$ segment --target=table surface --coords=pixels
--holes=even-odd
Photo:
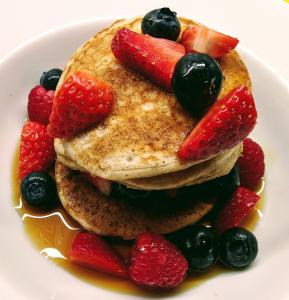
[[[0,16],[0,34],[1,38],[0,59],[16,47],[39,34],[51,29],[71,23],[95,18],[112,16],[116,18],[143,14],[152,9],[164,6],[168,6],[179,14],[193,19],[225,33],[239,37],[240,45],[252,51],[282,77],[289,82],[289,37],[288,33],[289,23],[289,0],[207,0],[182,0],[168,1],[148,0],[144,1],[128,0],[117,1],[107,0],[103,1],[95,0],[74,1],[68,0],[52,0],[48,1],[30,0],[21,1],[17,0],[0,0],[1,5]]]

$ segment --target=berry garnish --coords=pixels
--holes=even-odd
[[[174,69],[177,62],[185,53],[185,50],[183,46],[175,42],[163,39],[156,38],[146,35],[137,33],[125,28],[123,28],[117,31],[112,41],[111,48],[114,55],[118,60],[126,66],[140,73],[151,80],[158,85],[168,90],[171,90],[171,83]]]
[[[88,173],[83,173],[83,176],[90,182],[103,194],[107,196],[108,196],[111,194],[112,188],[112,181],[108,180],[105,179],[97,176],[93,176]]]
[[[183,160],[200,160],[208,158],[236,145],[246,138],[253,129],[256,123],[257,117],[257,113],[253,97],[249,89],[243,85],[234,89],[224,97],[215,103],[192,131],[180,147],[178,153],[179,158]]]
[[[49,117],[51,113],[54,95],[54,91],[50,90],[48,91],[43,87],[38,85],[31,90],[28,97],[28,114],[30,121],[34,121],[47,125],[49,121]]]
[[[199,24],[195,24],[187,28],[183,33],[181,39],[181,44],[183,44],[186,49],[186,53],[194,52],[205,53],[215,58],[221,57],[228,53],[238,45],[239,40],[230,36],[221,33]]]
[[[258,243],[256,237],[252,233],[247,230],[243,228],[238,227],[234,227],[226,231],[221,235],[220,240],[220,261],[228,267],[235,269],[240,269],[249,266],[253,262],[257,255],[258,251]]]
[[[129,273],[133,281],[142,286],[153,288],[162,288],[167,289],[172,288],[180,284],[184,280],[188,267],[188,263],[181,253],[174,244],[171,243],[162,236],[154,233],[143,233],[138,236],[131,250],[131,258],[130,262]]]
[[[76,237],[72,245],[70,253],[70,260],[77,263],[102,272],[117,276],[117,277],[128,278],[127,268],[123,260],[102,238],[95,234],[91,233],[79,233]]]
[[[255,142],[251,139],[248,138],[243,141],[243,152],[239,159],[237,163],[239,167],[240,173],[240,177],[241,185],[253,189],[261,182],[260,181],[264,175],[265,168],[264,155],[262,148]]]
[[[27,121],[24,125],[22,130],[21,137],[20,147],[19,168],[19,175],[20,179],[32,172],[45,171],[53,164],[55,159],[54,140],[48,135],[46,126],[42,124],[32,121]]]
[[[225,205],[218,216],[216,222],[216,227],[218,232],[221,233],[232,227],[239,226],[242,220],[249,214],[252,209],[256,204],[260,198],[257,194],[244,187],[238,187],[232,197]]]
[[[124,185],[116,182],[113,183],[112,192],[113,196],[120,198],[132,200],[142,199],[146,199],[147,198],[151,195],[152,191],[146,190],[131,189]]]
[[[53,103],[52,113],[50,117],[50,122],[48,126],[48,132],[52,137],[65,138],[72,137],[100,122],[111,112],[113,104],[113,96],[111,88],[107,84],[87,73],[78,71],[69,77],[62,85],[55,96]]]
[[[217,261],[218,255],[218,242],[217,238],[215,234],[211,229],[206,227],[202,225],[193,225],[180,230],[168,236],[169,240],[176,244],[182,253],[189,263],[189,269],[195,271],[202,271],[206,270],[210,267]]]
[[[52,208],[56,205],[57,201],[56,202],[57,196],[55,184],[52,178],[48,174],[41,172],[32,172],[25,176],[21,183],[21,193],[24,199],[30,206],[37,207],[45,209]]]
[[[181,26],[179,21],[176,16],[177,14],[166,7],[162,8],[153,10],[146,14],[143,19],[141,25],[142,31],[144,34],[148,34],[154,37],[166,39],[176,41],[179,35],[181,30]]]
[[[180,59],[176,65],[173,75],[173,90],[178,100],[184,108],[188,110],[193,116],[200,116],[215,102],[220,92],[223,80],[223,74],[220,66],[216,60],[205,54],[187,54]]]
[[[47,90],[55,90],[59,80],[61,76],[63,71],[61,69],[55,68],[48,71],[49,72],[44,72],[40,80],[40,85],[41,85]]]

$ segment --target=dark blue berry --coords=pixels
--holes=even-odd
[[[151,192],[146,190],[140,190],[128,188],[128,187],[119,183],[113,183],[112,192],[112,196],[116,197],[117,198],[122,198],[126,200],[143,199],[147,198],[150,196]]]
[[[172,85],[173,83],[173,90],[178,100],[184,108],[188,110],[193,116],[201,116],[216,100],[220,92],[223,80],[223,76],[221,68],[218,62],[207,54],[194,53],[196,54],[188,54],[182,57],[177,63],[174,71]]]
[[[177,17],[176,18],[176,13],[172,11],[168,8],[165,7],[160,9],[156,9],[151,11],[145,15],[142,21],[141,27],[144,34],[148,34],[154,37],[167,39],[175,41],[178,37],[180,33],[181,27],[180,23]]]
[[[215,234],[211,229],[206,227],[202,225],[193,225],[180,230],[172,234],[168,235],[168,239],[175,243],[185,257],[188,261],[190,270],[195,271],[203,271],[214,265],[218,258],[218,242],[217,238]]]
[[[243,228],[238,227],[234,227],[226,231],[221,235],[220,240],[220,261],[225,265],[231,268],[236,269],[240,269],[249,266],[253,262],[257,255],[258,251],[258,243],[256,237],[252,233],[247,230]]]
[[[59,80],[61,76],[63,71],[60,69],[55,68],[45,72],[44,72],[40,80],[40,85],[41,85],[47,90],[55,90]]]
[[[30,205],[34,207],[44,208],[45,209],[52,208],[56,205],[57,201],[56,202],[57,196],[55,184],[52,178],[48,174],[40,172],[32,172],[23,179],[21,183],[21,193],[24,200]]]

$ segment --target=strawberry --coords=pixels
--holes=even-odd
[[[101,238],[97,235],[92,233],[79,233],[76,237],[72,245],[70,253],[70,260],[77,263],[102,272],[117,276],[123,278],[128,278],[127,268],[121,257]]]
[[[250,91],[247,87],[241,86],[234,89],[223,98],[215,103],[192,131],[180,147],[178,153],[179,158],[183,160],[203,160],[219,153],[225,150],[233,147],[243,140],[253,129],[256,123],[257,113],[253,97]]]
[[[70,138],[91,127],[101,121],[111,112],[113,104],[113,96],[111,88],[107,84],[100,80],[95,79],[93,76],[85,72],[78,71],[72,75],[64,82],[55,96],[53,103],[52,113],[50,117],[50,122],[48,126],[48,133],[53,137],[66,138]]]
[[[51,91],[46,91],[46,90],[43,86],[38,85],[31,90],[28,97],[28,114],[30,121],[34,121],[47,125],[49,121],[49,117],[51,113],[54,95],[54,91],[50,90]]]
[[[240,186],[234,193],[230,201],[226,203],[224,208],[221,211],[217,218],[216,223],[217,232],[221,233],[225,231],[230,228],[238,226],[241,222],[250,212],[252,208],[253,208],[260,198],[257,194],[253,192],[246,188]]]
[[[168,40],[159,38],[155,38],[151,36],[137,33],[125,28],[123,28],[117,31],[112,41],[111,48],[113,53],[118,60],[126,66],[140,73],[151,80],[158,85],[168,90],[171,90],[171,84],[174,68],[179,59],[185,54],[185,50],[183,46],[175,42]]]
[[[180,284],[184,280],[188,267],[188,263],[176,246],[168,241],[162,235],[151,233],[143,233],[138,236],[135,243],[131,249],[131,255],[129,273],[133,281],[142,286],[153,288],[172,288]]]
[[[255,142],[248,138],[243,141],[243,152],[238,160],[238,164],[240,177],[241,186],[242,185],[248,188],[254,189],[258,185],[262,178],[265,170],[264,155],[262,148]]]
[[[19,175],[20,179],[32,172],[41,171],[46,171],[53,163],[55,158],[54,141],[47,133],[47,128],[45,125],[32,121],[27,121],[24,125],[22,130],[21,137],[20,147],[19,168]]]
[[[230,36],[226,35],[204,26],[196,24],[187,28],[183,33],[181,39],[181,43],[185,48],[187,53],[195,52],[204,53],[216,58],[223,56],[228,53],[238,45],[239,40]]]
[[[90,182],[102,193],[107,196],[108,196],[111,194],[112,186],[112,181],[105,179],[102,178],[97,176],[93,176],[88,173],[85,173],[84,171],[83,176]]]

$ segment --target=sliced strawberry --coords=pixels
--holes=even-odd
[[[121,257],[101,238],[97,235],[92,233],[79,233],[76,237],[72,245],[70,253],[70,257],[71,261],[75,262],[93,269],[120,277],[124,278],[128,278],[128,273],[127,268]]]
[[[48,135],[46,126],[42,124],[35,122],[31,121],[27,121],[24,125],[22,130],[21,137],[20,147],[19,168],[19,175],[20,179],[21,179],[31,172],[35,172],[46,171],[53,164],[55,159],[54,140]]]
[[[109,196],[111,192],[112,188],[112,181],[108,180],[102,178],[97,176],[93,176],[88,173],[83,173],[83,176],[89,181],[98,189],[100,190],[100,192],[107,196]]]
[[[234,194],[233,194],[232,198],[225,206],[222,210],[217,218],[216,223],[217,232],[221,233],[225,231],[230,228],[238,226],[245,217],[249,214],[251,210],[256,204],[260,198],[257,194],[244,187],[238,187]]]
[[[113,104],[113,96],[111,88],[105,82],[98,80],[87,72],[82,72],[78,71],[69,77],[62,85],[54,98],[52,112],[49,119],[48,132],[52,137],[65,138],[69,138],[78,134],[101,121],[111,112]]]
[[[168,40],[159,38],[155,38],[151,36],[137,33],[125,28],[123,28],[117,31],[112,41],[111,48],[113,53],[118,60],[126,66],[142,74],[161,87],[170,90],[171,88],[171,84],[174,68],[179,59],[185,54],[185,50],[183,46],[175,42]]]
[[[178,153],[179,158],[183,160],[203,160],[219,153],[225,150],[233,147],[243,140],[253,129],[256,123],[257,117],[257,113],[253,97],[250,91],[247,87],[241,86],[234,89],[223,98],[215,103],[192,131],[180,147]]]
[[[216,58],[223,56],[228,53],[238,45],[239,40],[230,36],[226,35],[204,26],[200,25],[194,25],[187,28],[183,33],[181,39],[181,43],[185,48],[187,53],[195,52],[204,53]]]

